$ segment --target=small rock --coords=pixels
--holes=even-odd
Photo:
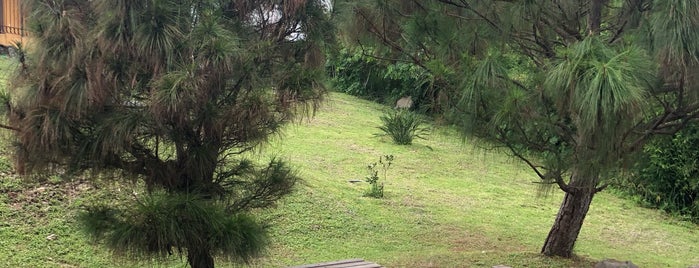
[[[51,234],[47,236],[46,239],[51,241],[56,239],[57,237],[57,235],[55,234]]]
[[[498,265],[492,266],[492,268],[512,268],[511,266],[503,265],[502,264]]]
[[[640,268],[634,264],[630,261],[620,261],[612,259],[607,259],[597,263],[594,267],[595,268]]]
[[[397,100],[396,105],[394,109],[408,109],[412,108],[413,104],[413,101],[411,96],[405,96]]]

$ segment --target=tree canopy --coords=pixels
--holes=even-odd
[[[29,172],[60,171],[119,179],[129,179],[144,182],[149,195],[138,198],[134,206],[95,206],[82,216],[92,233],[105,239],[115,250],[134,256],[166,256],[176,251],[186,256],[191,267],[213,267],[213,254],[244,260],[260,251],[264,243],[263,227],[246,214],[250,209],[268,207],[292,189],[297,177],[289,166],[277,159],[260,167],[241,156],[280,132],[280,127],[297,116],[312,111],[325,93],[322,86],[324,49],[333,39],[329,10],[322,1],[152,0],[33,0],[28,7],[32,40],[10,92],[8,120],[15,130],[19,167]]]
[[[365,50],[369,56],[399,62],[409,62],[428,70],[436,91],[448,96],[444,113],[466,133],[488,139],[505,148],[515,157],[524,161],[545,183],[558,186],[566,195],[557,217],[542,249],[543,254],[570,257],[594,194],[606,188],[606,181],[624,166],[649,138],[655,135],[674,133],[699,117],[697,73],[699,35],[699,2],[687,0],[653,1],[649,0],[503,1],[434,0],[430,1],[400,1],[383,0],[351,2],[348,17],[355,18],[345,25],[345,42]],[[445,98],[433,98],[437,103]]]

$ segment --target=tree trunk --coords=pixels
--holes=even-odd
[[[606,1],[604,0],[592,0],[590,10],[588,22],[588,27],[589,35],[597,35],[600,33],[602,10],[603,6]]]
[[[199,248],[193,247],[189,247],[191,248],[187,248],[187,259],[189,264],[191,268],[214,268],[214,260],[211,254],[207,250]]]
[[[584,171],[580,172],[574,172],[556,218],[543,246],[541,253],[548,256],[571,257],[574,246],[593,198],[597,191],[596,186],[598,182],[599,174],[593,167],[586,167]]]
[[[594,188],[589,191],[577,191],[574,193],[566,193],[564,199],[554,223],[547,237],[541,253],[548,256],[552,256],[571,257],[574,246],[591,203],[595,192]]]

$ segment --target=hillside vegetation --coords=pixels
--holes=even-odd
[[[304,180],[293,195],[285,199],[273,210],[260,212],[260,216],[270,225],[272,244],[266,256],[249,265],[253,267],[278,267],[352,258],[363,258],[390,267],[490,267],[499,263],[517,267],[590,267],[595,260],[610,258],[632,261],[642,267],[684,267],[699,263],[699,228],[695,225],[669,217],[659,211],[641,208],[633,203],[604,192],[596,196],[576,247],[577,258],[571,260],[540,257],[538,253],[557,211],[562,195],[557,191],[542,197],[533,174],[522,164],[480,141],[471,139],[463,140],[449,128],[435,128],[426,140],[417,140],[410,146],[393,145],[389,138],[375,138],[380,115],[386,107],[334,92],[315,116],[288,127],[284,135],[250,156],[261,161],[277,156],[289,161]],[[138,187],[95,180],[74,180],[68,182],[57,176],[23,181],[12,174],[7,149],[0,160],[0,267],[125,267],[156,266],[160,264],[139,264],[112,259],[106,249],[88,239],[76,224],[75,217],[83,204],[97,200],[116,203],[120,199],[138,197]],[[386,154],[394,155],[395,159],[385,178],[385,199],[362,197],[368,186],[366,182],[350,183],[350,180],[363,180],[367,173],[366,166]],[[184,262],[174,256],[166,267],[184,267]],[[241,265],[218,263],[221,267],[237,267]]]

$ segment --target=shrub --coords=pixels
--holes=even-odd
[[[430,93],[433,89],[431,74],[417,65],[401,62],[394,63],[380,60],[364,53],[372,53],[371,49],[367,51],[348,49],[342,49],[336,53],[331,55],[327,63],[327,68],[334,88],[342,92],[392,106],[399,98],[412,95],[416,108],[429,109],[430,104],[434,101]]]
[[[365,181],[369,183],[370,187],[364,195],[364,196],[368,197],[379,198],[384,198],[384,184],[381,182],[379,182],[379,167],[383,172],[383,178],[386,179],[388,169],[389,169],[394,159],[394,155],[385,155],[380,157],[378,162],[375,162],[368,165],[367,168],[369,174],[366,176]]]
[[[699,222],[699,149],[699,124],[690,126],[686,129],[668,137],[659,137],[646,145],[640,160],[635,167],[631,175],[622,180],[622,191],[628,192],[644,205],[661,209],[667,212],[680,215],[695,222]]]
[[[381,116],[382,126],[378,127],[384,133],[375,135],[380,136],[390,136],[395,144],[402,145],[410,145],[415,138],[420,138],[424,139],[424,136],[428,134],[428,128],[422,126],[426,122],[418,114],[405,110],[397,110],[393,111],[390,111]]]

